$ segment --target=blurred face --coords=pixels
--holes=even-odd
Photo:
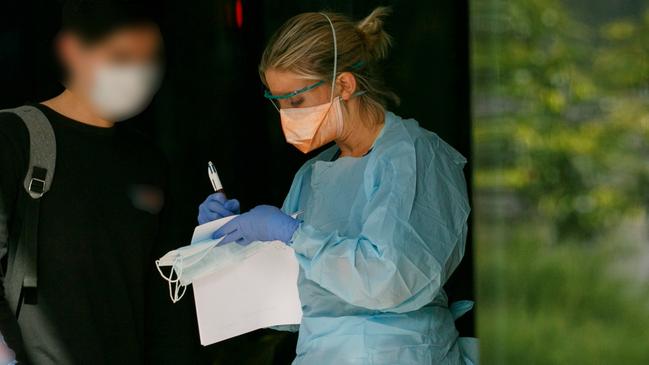
[[[61,57],[67,73],[66,87],[88,106],[93,113],[104,120],[115,122],[127,119],[139,113],[149,104],[159,84],[160,72],[161,36],[156,25],[143,24],[134,26],[120,28],[97,42],[88,44],[71,32],[62,34],[59,43]]]
[[[266,82],[270,92],[274,95],[285,95],[298,90],[311,86],[320,80],[306,80],[292,72],[270,69],[265,72]],[[281,99],[277,100],[280,109],[299,108],[310,107],[327,103],[331,100],[331,86],[330,82],[326,82],[315,88],[286,99]]]
[[[59,44],[60,55],[68,76],[66,81],[69,85],[87,93],[93,84],[97,69],[102,66],[111,65],[158,65],[160,60],[162,41],[158,27],[151,24],[142,24],[118,29],[104,38],[95,43],[87,44],[79,37],[71,32],[62,34]]]

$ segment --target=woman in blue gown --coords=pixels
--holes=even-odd
[[[259,206],[233,220],[215,233],[216,237],[226,236],[223,241],[244,245],[254,241],[282,241],[293,248],[300,266],[298,287],[303,310],[295,364],[460,364],[471,363],[459,343],[452,313],[443,286],[463,257],[467,232],[467,220],[470,210],[463,170],[465,158],[435,134],[420,127],[415,120],[402,118],[386,110],[386,101],[399,101],[380,81],[377,63],[387,55],[391,39],[382,28],[382,19],[389,9],[379,8],[357,24],[343,15],[331,13],[307,13],[296,16],[283,25],[269,42],[260,64],[260,75],[268,90],[266,96],[278,110],[287,141],[305,153],[332,142],[336,142],[305,164],[297,173],[283,207]],[[238,213],[238,203],[219,193],[209,196],[199,209],[200,223]]]

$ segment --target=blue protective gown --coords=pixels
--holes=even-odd
[[[303,210],[303,223],[293,236],[292,242],[300,267],[298,286],[303,310],[295,364],[323,365],[334,364],[462,364],[463,360],[457,341],[458,334],[442,287],[463,256],[467,231],[467,219],[470,210],[463,171],[465,158],[436,135],[422,128],[413,120],[404,120],[391,113],[386,113],[385,124],[370,153],[361,158],[344,157],[331,161],[338,148],[333,146],[305,164],[297,173],[282,210],[288,214]]]

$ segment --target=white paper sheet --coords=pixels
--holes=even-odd
[[[292,249],[281,242],[268,242],[255,254],[221,272],[214,273],[193,282],[193,286],[201,343],[205,346],[262,328],[279,325],[296,324],[300,323],[302,312],[297,288],[298,264]],[[213,232],[232,218],[229,217],[218,221],[208,223],[196,228],[192,243],[208,239]]]
[[[223,218],[200,225],[195,228],[192,238],[191,243],[195,243],[211,239],[213,233],[221,227],[237,216],[237,215],[227,217]]]

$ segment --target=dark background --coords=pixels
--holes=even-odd
[[[262,203],[281,205],[294,174],[307,158],[284,141],[276,111],[263,97],[263,88],[258,76],[257,65],[266,40],[287,19],[300,12],[326,10],[342,11],[356,19],[364,18],[377,5],[392,5],[394,12],[385,26],[394,38],[394,47],[384,69],[387,82],[402,99],[402,105],[390,108],[401,116],[416,118],[423,127],[435,132],[465,155],[470,156],[470,123],[468,29],[468,1],[370,1],[332,1],[160,0],[162,29],[165,40],[166,76],[162,87],[149,109],[133,123],[157,140],[169,161],[170,175],[170,201],[173,207],[168,241],[178,246],[186,244],[196,223],[197,206],[212,190],[206,174],[207,160],[215,162],[228,195],[240,199],[243,211]],[[1,0],[0,8],[0,108],[45,100],[61,91],[51,41],[59,28],[60,2],[55,0]],[[223,342],[200,351],[203,358],[215,363],[289,363],[294,354],[295,335],[264,330]],[[199,348],[191,295],[172,307],[169,315],[186,323],[175,342],[179,348]],[[465,259],[447,286],[449,301],[473,298],[473,272],[470,240]],[[461,335],[473,336],[473,316],[471,312],[456,322]],[[470,181],[470,164],[465,170]],[[242,6],[237,17],[237,2]]]

